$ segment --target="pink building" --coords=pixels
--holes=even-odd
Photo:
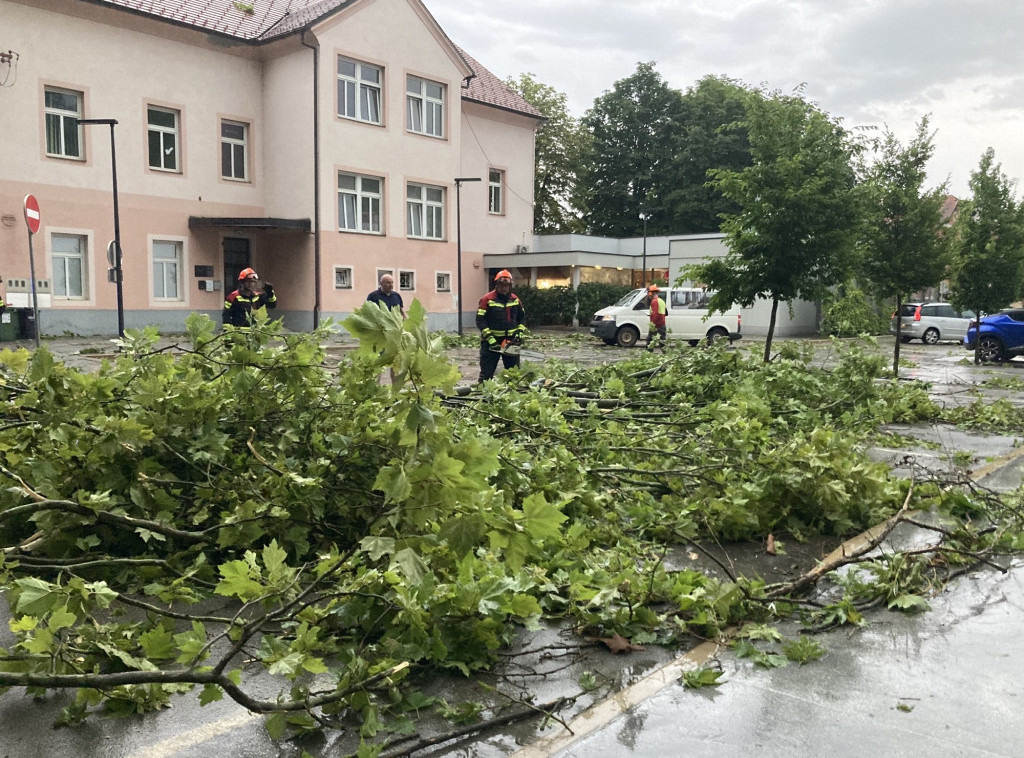
[[[241,269],[250,266],[278,289],[278,315],[294,330],[348,315],[376,286],[381,273],[390,272],[407,303],[419,298],[430,315],[431,328],[455,329],[458,319],[457,293],[462,283],[464,320],[471,325],[476,300],[488,287],[482,256],[513,251],[533,234],[534,135],[542,115],[451,41],[419,0],[258,0],[254,3],[202,0],[0,0],[0,270],[13,306],[30,306],[29,235],[22,217],[23,198],[32,193],[41,207],[41,227],[32,240],[42,334],[117,334],[119,324],[118,287],[108,279],[108,244],[115,239],[113,169],[116,162],[118,232],[123,253],[120,314],[127,329],[153,324],[168,332],[181,331],[187,314],[202,311],[219,320],[224,300]],[[114,120],[118,123],[78,124],[78,119]]]

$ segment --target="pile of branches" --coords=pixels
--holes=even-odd
[[[410,712],[449,706],[424,695],[420,687],[436,672],[474,673],[490,670],[518,631],[551,619],[572,625],[579,634],[672,646],[717,635],[729,625],[813,610],[828,614],[838,601],[808,602],[824,571],[790,586],[767,586],[756,577],[718,580],[693,570],[669,570],[663,557],[673,543],[848,534],[916,509],[939,508],[953,520],[939,529],[947,569],[973,563],[1021,538],[983,494],[934,484],[911,486],[862,454],[863,438],[887,420],[928,409],[894,383],[880,383],[882,360],[854,351],[827,372],[796,352],[768,365],[725,349],[687,350],[589,370],[549,361],[543,377],[526,369],[466,391],[416,302],[408,320],[367,304],[343,324],[360,340],[360,348],[336,367],[325,360],[330,323],[311,334],[285,335],[274,322],[220,333],[206,317],[192,316],[183,343],[160,350],[153,329],[129,335],[118,358],[87,374],[64,366],[43,350],[0,353],[5,401],[0,433],[5,486],[0,493],[0,581],[16,642],[0,654],[0,687],[18,686],[35,695],[60,688],[77,691],[60,720],[73,724],[98,709],[124,714],[163,707],[174,694],[197,688],[203,704],[227,696],[266,718],[271,735],[346,727],[373,753],[385,734],[414,730]],[[922,571],[914,585],[904,564],[900,581],[860,582],[857,599],[910,597],[927,585]],[[280,695],[261,699],[246,686],[254,670],[281,678]],[[379,381],[391,368],[393,384]]]

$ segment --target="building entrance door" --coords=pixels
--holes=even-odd
[[[224,237],[223,245],[224,264],[223,268],[225,280],[223,284],[225,296],[235,290],[238,285],[238,274],[244,269],[251,266],[251,242],[248,238]]]

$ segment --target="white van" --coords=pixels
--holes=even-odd
[[[666,323],[669,339],[687,339],[692,345],[705,338],[709,342],[725,339],[732,341],[742,338],[740,308],[735,305],[724,313],[708,313],[708,302],[715,292],[694,288],[664,288],[657,294],[666,304]],[[598,310],[590,324],[590,333],[608,344],[629,347],[648,337],[649,313],[645,289],[636,289],[627,294],[614,305]]]

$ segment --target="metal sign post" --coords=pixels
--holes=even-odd
[[[38,349],[40,345],[39,310],[34,261],[33,238],[40,228],[41,215],[38,203],[35,197],[29,193],[24,199],[24,213],[28,231],[29,256],[30,260],[30,275],[33,315],[35,344]]]

